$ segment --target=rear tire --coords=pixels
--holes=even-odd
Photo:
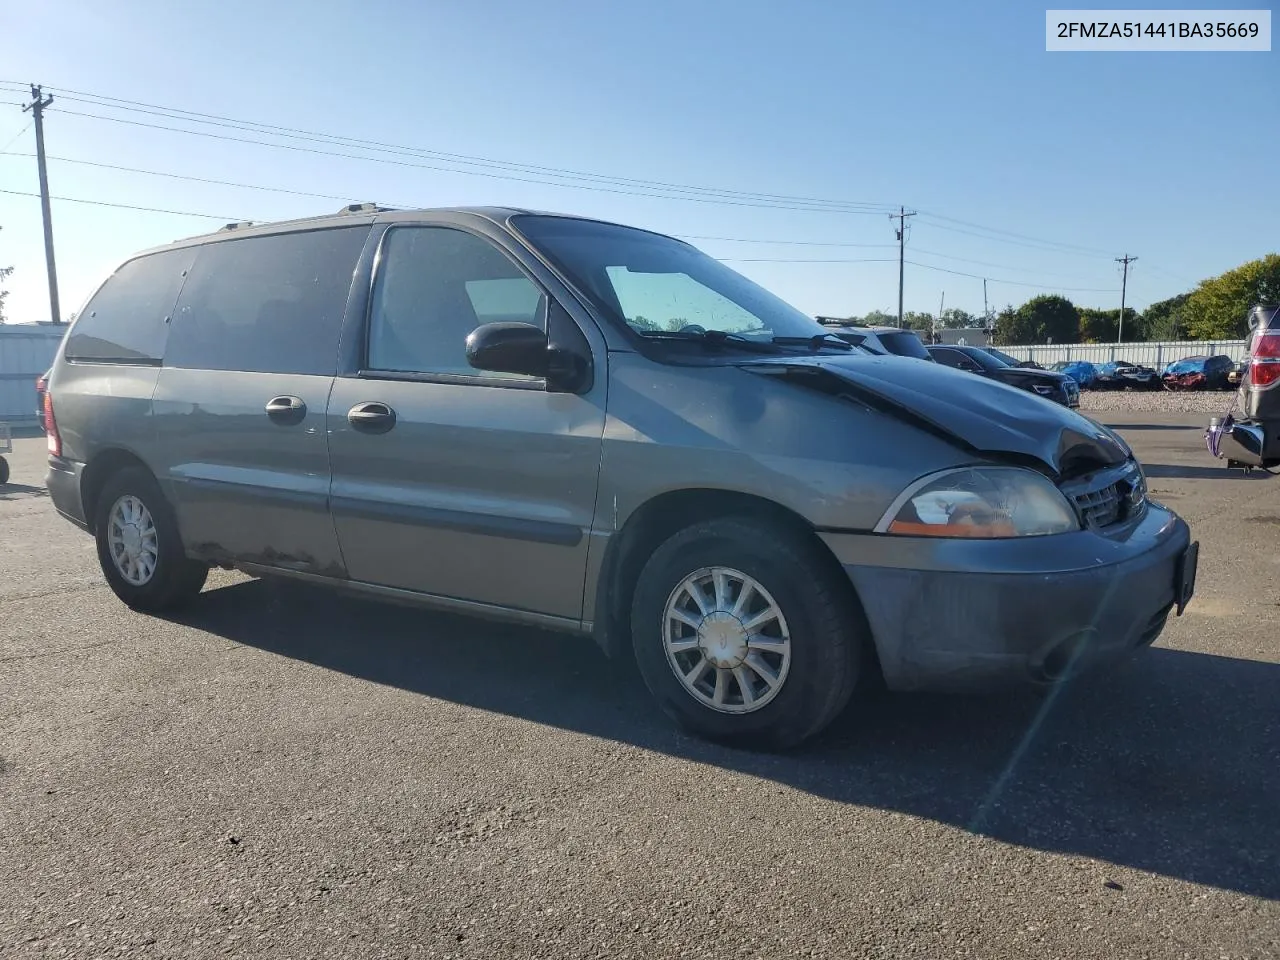
[[[699,737],[757,749],[778,750],[793,747],[824,729],[846,706],[858,680],[868,647],[865,622],[848,582],[819,546],[783,527],[736,517],[700,522],[673,535],[656,549],[640,573],[632,606],[631,631],[637,665],[647,687],[667,716]]]
[[[8,483],[10,476],[10,468],[8,462],[3,456],[0,456],[0,486]]]
[[[105,482],[95,506],[95,534],[100,565],[108,584],[120,600],[133,609],[146,612],[157,612],[176,608],[190,601],[200,593],[208,574],[208,566],[186,557],[174,514],[155,479],[143,468],[129,467],[110,476]]]

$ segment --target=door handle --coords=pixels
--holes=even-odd
[[[382,434],[391,430],[396,424],[396,413],[391,407],[384,403],[378,402],[362,402],[352,407],[348,413],[348,420],[352,427],[364,433],[377,434]]]
[[[265,407],[265,411],[269,419],[280,425],[290,426],[299,424],[305,419],[307,408],[305,402],[294,396],[278,396],[268,401]]]

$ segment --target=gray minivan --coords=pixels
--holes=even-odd
[[[193,600],[213,565],[591,634],[610,655],[630,654],[666,713],[703,736],[774,748],[796,744],[827,726],[871,673],[899,691],[1055,682],[1152,642],[1192,595],[1198,551],[1183,520],[1147,497],[1143,471],[1122,439],[1105,427],[1030,393],[926,362],[865,353],[691,245],[656,233],[587,219],[496,208],[396,211],[355,205],[333,216],[261,226],[238,225],[141,254],[122,265],[93,296],[67,333],[47,386],[48,488],[59,513],[95,535],[104,577],[125,604],[151,612]]]

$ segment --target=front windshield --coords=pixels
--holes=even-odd
[[[712,331],[769,342],[776,337],[812,338],[830,333],[815,320],[723,264],[682,241],[637,229],[594,221],[554,216],[524,215],[513,218],[512,224],[596,300],[598,305],[643,337]]]
[[[998,361],[1000,366],[1016,367],[1021,361],[1013,357],[994,348],[988,348],[986,352],[991,357]]]

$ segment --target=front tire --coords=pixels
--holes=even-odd
[[[120,600],[133,609],[146,612],[157,612],[176,608],[190,601],[201,591],[208,573],[208,566],[186,557],[173,512],[154,478],[142,468],[127,468],[108,477],[97,500],[95,515],[95,534],[100,565],[107,583]]]
[[[867,646],[865,624],[848,583],[817,545],[783,527],[735,517],[704,521],[678,532],[656,549],[639,576],[632,608],[632,640],[640,675],[664,712],[684,728],[703,738],[763,749],[788,749],[825,729],[847,704],[858,679]]]

